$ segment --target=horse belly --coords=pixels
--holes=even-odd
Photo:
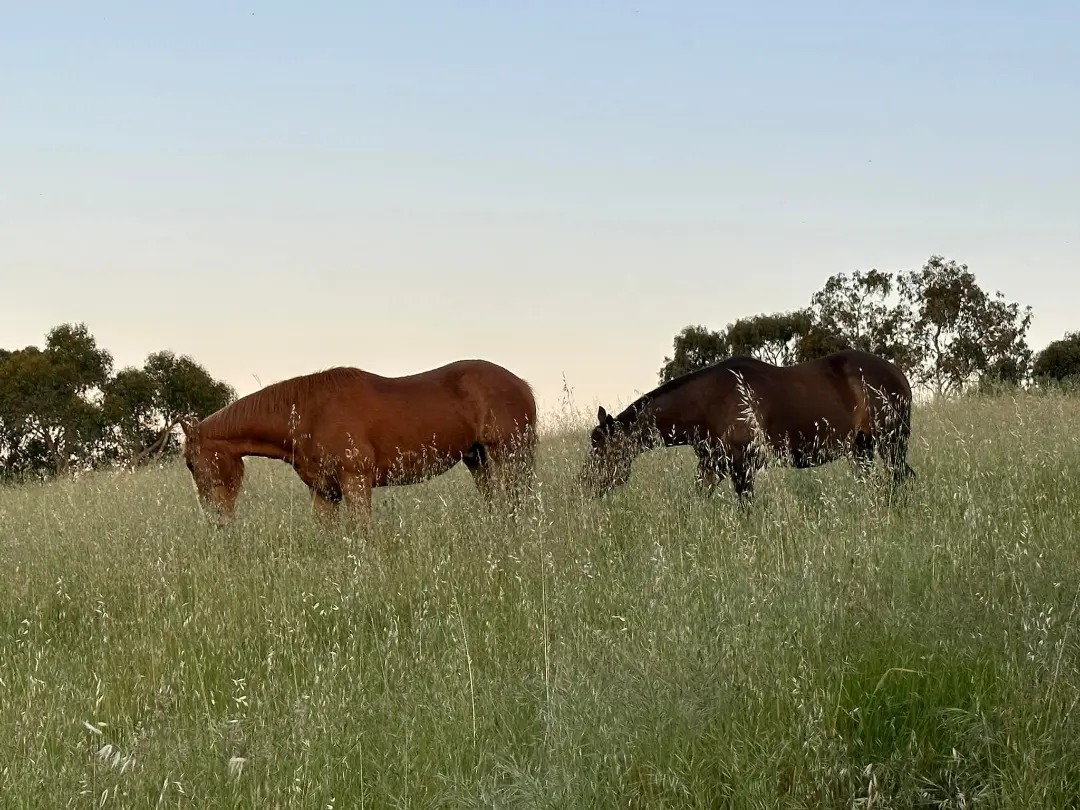
[[[459,462],[461,458],[445,453],[403,452],[379,465],[375,474],[375,485],[380,486],[407,485],[420,483],[447,472]]]
[[[786,425],[775,425],[771,432],[774,436],[773,445],[775,450],[791,459],[793,465],[798,468],[808,468],[825,464],[845,454],[851,441],[852,418],[839,409],[828,408],[791,421]]]
[[[381,485],[410,484],[419,483],[447,472],[455,466],[475,443],[470,432],[458,425],[442,426],[441,431],[426,440],[406,436],[382,437],[374,449],[376,459],[375,480]]]

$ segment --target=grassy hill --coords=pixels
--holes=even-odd
[[[284,464],[251,461],[237,525],[218,531],[202,521],[188,473],[179,463],[134,474],[95,473],[78,480],[0,490],[0,806],[17,807],[847,807],[851,806],[1066,807],[1080,802],[1080,639],[1076,625],[1080,560],[1080,399],[1025,394],[924,405],[916,409],[911,461],[919,476],[900,497],[856,484],[845,462],[814,471],[773,470],[760,476],[754,508],[740,511],[728,487],[710,501],[697,496],[689,451],[657,451],[638,460],[630,484],[603,501],[583,501],[574,487],[587,429],[560,430],[540,443],[540,502],[530,517],[515,524],[486,514],[464,469],[427,484],[377,493],[372,537],[319,531],[303,486]]]

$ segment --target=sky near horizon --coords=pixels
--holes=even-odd
[[[0,2],[0,347],[40,344],[51,326],[82,320],[123,367],[163,348],[190,355],[244,394],[279,379],[341,363],[395,376],[466,357],[483,357],[505,365],[534,384],[542,411],[559,409],[566,384],[576,407],[618,409],[652,387],[675,333],[690,322],[718,329],[740,316],[798,308],[836,271],[917,269],[934,253],[968,264],[982,286],[1035,309],[1029,342],[1037,349],[1080,325],[1080,4],[1065,2],[613,2],[270,3]]]

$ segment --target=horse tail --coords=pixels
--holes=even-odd
[[[912,429],[912,419],[913,399],[909,385],[903,379],[903,384],[896,386],[891,390],[883,390],[881,395],[883,411],[883,430],[882,455],[893,474],[895,481],[899,482],[908,477],[914,477],[915,473],[907,461],[908,448]]]
[[[856,441],[876,447],[878,455],[883,459],[897,481],[914,474],[906,460],[912,424],[912,394],[910,386],[902,371],[887,361],[877,358],[884,366],[872,363],[850,370],[848,378],[854,388]]]

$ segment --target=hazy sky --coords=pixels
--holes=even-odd
[[[913,270],[935,252],[968,264],[984,287],[1034,307],[1035,349],[1080,324],[1080,4],[1073,2],[697,2],[516,0],[454,3],[0,2],[0,347],[39,343],[56,323],[82,320],[124,366],[161,347],[190,354],[244,394],[271,381],[341,363],[396,376],[470,356],[500,362],[533,382],[544,409],[559,407],[564,376],[578,407],[620,407],[651,387],[674,334],[689,322],[719,328],[739,316],[803,306],[831,273],[862,269]]]

